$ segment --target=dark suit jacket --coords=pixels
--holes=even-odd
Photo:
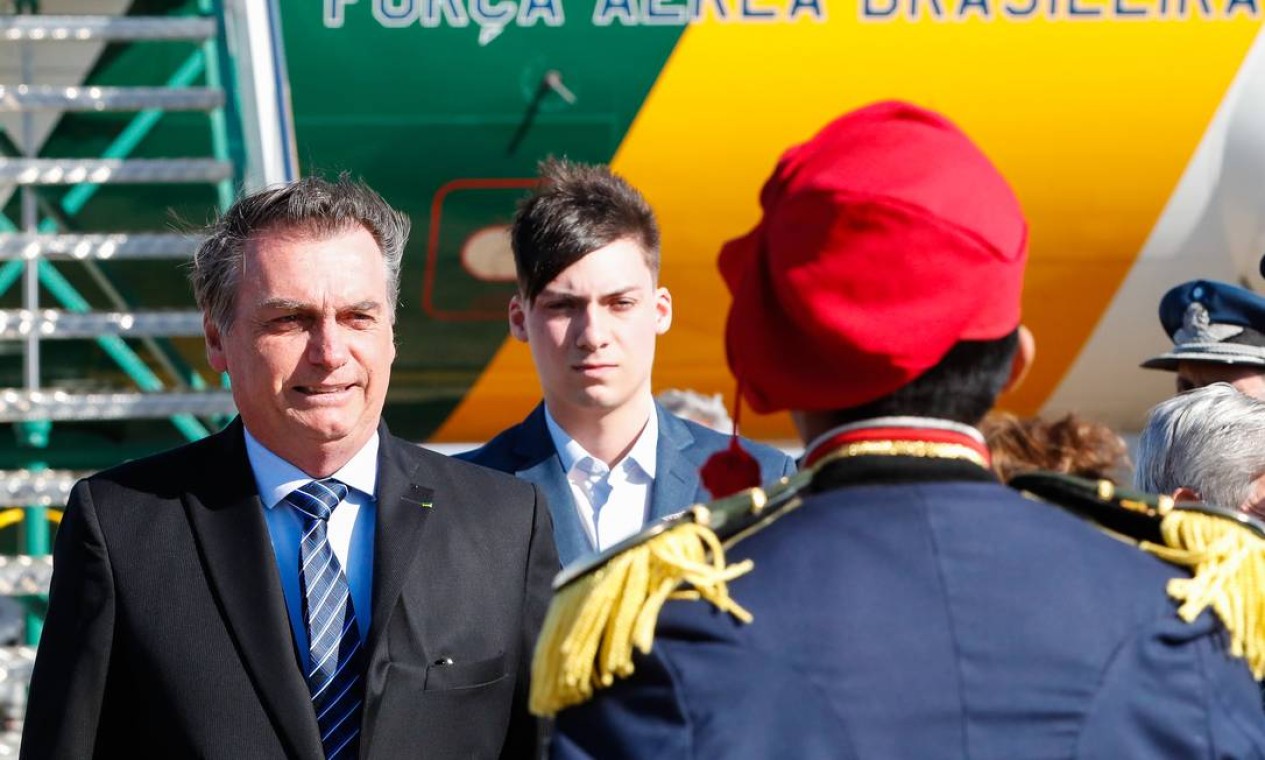
[[[1209,612],[1189,624],[1180,620],[1164,586],[1185,572],[1105,534],[1052,505],[1035,502],[998,484],[981,468],[962,462],[904,460],[893,457],[875,467],[859,458],[828,465],[814,483],[823,490],[777,521],[729,549],[728,561],[754,560],[754,570],[730,584],[731,596],[755,616],[746,626],[702,602],[671,601],[662,609],[651,654],[635,661],[636,672],[584,705],[560,713],[555,730],[555,758],[760,759],[764,758],[922,760],[930,758],[1014,759],[1259,758],[1265,755],[1265,723],[1259,691],[1244,663],[1227,655],[1225,631]]]
[[[566,566],[581,557],[594,553],[575,508],[571,489],[546,424],[543,402],[522,422],[502,432],[481,448],[457,455],[461,459],[515,475],[539,486],[545,493],[551,510],[556,545],[561,562]],[[699,471],[710,455],[729,446],[730,437],[671,414],[656,403],[659,428],[656,474],[652,488],[648,520],[654,520],[676,513],[693,504],[710,500],[711,496],[701,483]],[[795,462],[779,450],[744,439],[743,444],[761,465],[762,482],[769,482],[795,472]]]
[[[270,540],[239,423],[208,439],[98,474],[76,485],[57,536],[50,606],[33,675],[21,754],[27,758],[141,757],[323,758],[322,748],[307,686],[301,674]],[[534,723],[524,709],[530,658],[557,565],[545,503],[529,484],[424,450],[389,435],[383,425],[380,444],[372,600],[361,757],[463,758],[530,757],[535,745]]]

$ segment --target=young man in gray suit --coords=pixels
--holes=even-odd
[[[668,413],[652,398],[651,377],[656,339],[672,325],[672,297],[658,282],[660,235],[653,212],[639,192],[603,165],[586,165],[550,159],[542,164],[539,188],[518,209],[511,232],[519,289],[508,306],[510,332],[529,345],[545,399],[523,422],[502,432],[485,446],[460,457],[513,474],[541,486],[549,499],[558,554],[564,565],[611,546],[640,529],[646,521],[670,515],[711,496],[700,480],[699,470],[710,455],[728,446],[731,438]],[[794,472],[794,461],[774,448],[743,441],[760,466],[762,482]]]
[[[103,472],[75,486],[57,537],[50,606],[31,686],[21,754],[30,758],[138,757],[272,758],[531,757],[536,745],[535,724],[525,710],[528,665],[556,564],[547,507],[530,484],[427,451],[390,435],[380,418],[395,352],[393,324],[407,220],[361,183],[307,178],[242,198],[211,228],[194,261],[193,282],[204,319],[209,364],[230,376],[240,419],[205,440]]]

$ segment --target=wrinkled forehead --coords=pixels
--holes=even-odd
[[[372,237],[380,253],[382,253],[382,245],[379,236],[368,226],[354,219],[304,219],[300,220],[278,220],[254,230],[246,239],[246,251],[258,250],[261,242],[269,240],[291,243],[322,242],[358,231],[364,231]]]

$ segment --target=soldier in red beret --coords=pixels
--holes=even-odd
[[[1020,298],[1029,231],[1018,201],[996,167],[956,126],[937,114],[904,103],[881,103],[845,115],[784,155],[761,193],[763,216],[753,232],[724,246],[719,265],[734,299],[726,330],[727,357],[750,405],[759,412],[790,410],[807,446],[803,489],[774,498],[756,523],[726,537],[727,596],[697,580],[706,601],[672,600],[661,607],[650,651],[598,684],[592,699],[559,711],[552,754],[561,758],[1071,758],[1219,758],[1264,756],[1265,734],[1260,694],[1245,661],[1227,655],[1223,622],[1208,610],[1182,620],[1165,587],[1190,575],[1058,507],[998,484],[977,425],[1002,391],[1017,381],[1034,354],[1031,336],[1020,324]]]

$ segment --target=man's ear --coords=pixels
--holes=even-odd
[[[222,336],[219,329],[209,315],[203,314],[203,325],[207,358],[210,365],[215,371],[223,373],[228,371],[227,357],[222,342]]]
[[[1194,490],[1188,487],[1183,486],[1178,488],[1173,492],[1172,497],[1176,502],[1196,502],[1201,501],[1199,494]]]
[[[1026,326],[1021,324],[1017,329],[1018,335],[1018,346],[1012,361],[1010,374],[1002,391],[1009,391],[1019,386],[1030,369],[1035,358],[1035,339],[1031,332]]]
[[[671,326],[673,313],[672,308],[672,298],[669,290],[665,287],[660,287],[655,290],[656,328],[656,334],[661,335],[667,332]]]
[[[528,342],[528,335],[525,324],[526,316],[526,309],[525,300],[519,293],[511,297],[508,307],[508,319],[510,332],[512,336],[522,342]]]

